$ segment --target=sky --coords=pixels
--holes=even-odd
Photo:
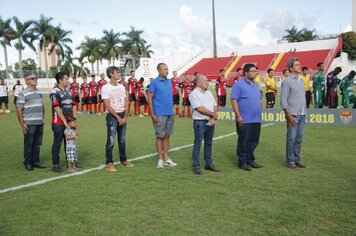
[[[30,1],[16,0],[0,0],[0,16],[4,19],[16,16],[22,21],[33,19],[38,20],[41,14],[53,18],[52,24],[56,25],[61,24],[63,29],[72,31],[70,38],[74,41],[70,46],[74,49],[84,40],[85,36],[101,38],[105,29],[112,29],[116,32],[128,32],[131,26],[144,31],[143,38],[152,45],[152,49],[158,57],[181,52],[189,52],[203,48],[212,48],[212,19],[211,0],[130,0],[126,1],[118,0],[102,0],[98,1],[76,0],[63,0],[59,1],[49,0],[34,0]],[[296,1],[274,0],[269,1],[263,0],[251,0],[247,1],[235,0],[215,0],[216,31],[218,48],[231,48],[233,52],[235,47],[241,45],[266,45],[275,43],[286,34],[284,29],[289,29],[294,25],[299,29],[303,28],[314,29],[319,36],[334,35],[351,30],[352,0],[333,1],[317,0],[302,0]],[[8,49],[8,57],[10,66],[18,61],[18,52],[13,47]],[[26,48],[22,59],[31,58],[36,59],[36,53]],[[0,48],[0,63],[4,65],[4,50]],[[75,50],[74,56],[79,56],[79,51]]]

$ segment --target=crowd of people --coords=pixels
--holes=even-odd
[[[135,115],[142,115],[140,106],[144,106],[144,114],[151,117],[156,136],[156,147],[158,155],[157,169],[178,165],[168,156],[169,139],[173,132],[174,122],[175,117],[184,117],[187,107],[187,115],[192,117],[195,141],[192,153],[192,166],[194,174],[202,174],[200,167],[200,147],[204,139],[204,149],[205,169],[216,172],[220,170],[213,164],[212,155],[212,145],[215,127],[218,117],[218,108],[226,105],[226,88],[227,82],[224,69],[220,69],[220,75],[215,82],[215,89],[217,101],[208,88],[209,82],[206,76],[197,72],[192,79],[185,75],[183,79],[178,79],[176,70],[173,74],[173,79],[168,79],[168,68],[166,64],[162,63],[157,65],[158,77],[154,79],[150,79],[150,83],[145,90],[143,77],[139,81],[135,77],[135,72],[131,70],[131,76],[127,83],[118,68],[113,66],[107,69],[106,74],[110,81],[106,82],[104,73],[100,75],[101,79],[96,83],[94,74],[89,84],[84,77],[82,85],[78,85],[75,78],[71,84],[67,75],[61,71],[55,75],[56,83],[50,94],[52,105],[52,117],[51,121],[53,134],[52,155],[52,171],[57,172],[62,172],[60,165],[60,150],[62,142],[64,141],[68,172],[75,172],[79,168],[76,163],[78,155],[77,145],[78,133],[76,121],[77,113],[84,112],[84,106],[87,112],[99,114],[102,108],[106,115],[107,136],[106,147],[106,170],[111,171],[116,171],[113,162],[113,151],[115,136],[117,135],[119,150],[120,164],[125,167],[134,167],[133,163],[127,162],[126,149],[126,126],[131,106],[133,102]],[[351,71],[348,76],[340,80],[336,77],[341,71],[341,67],[336,67],[333,71],[327,74],[325,84],[324,67],[322,63],[318,64],[319,72],[313,77],[313,92],[309,85],[308,68],[302,67],[298,59],[293,58],[287,61],[287,70],[283,72],[286,77],[282,80],[281,93],[281,107],[285,113],[287,124],[286,157],[287,167],[292,168],[306,168],[300,159],[301,146],[306,120],[306,112],[314,92],[315,108],[322,108],[326,102],[330,108],[336,107],[337,101],[336,87],[340,86],[343,98],[342,103],[346,108],[351,103],[355,104],[355,98],[353,90],[355,71]],[[249,171],[263,166],[255,161],[254,151],[259,142],[261,126],[261,101],[263,97],[260,85],[259,72],[258,68],[253,64],[248,63],[237,70],[238,74],[234,81],[231,93],[231,103],[236,119],[236,131],[238,135],[237,150],[237,160],[239,167],[243,170]],[[29,72],[25,77],[27,89],[18,82],[14,87],[15,94],[14,103],[16,104],[18,119],[24,134],[24,165],[26,170],[31,171],[35,168],[45,168],[41,163],[39,157],[40,146],[42,142],[44,119],[44,105],[42,93],[37,89],[37,76]],[[266,90],[267,108],[273,108],[277,91],[272,69],[268,69],[265,80]],[[179,114],[180,92],[183,99],[183,111]],[[82,104],[79,110],[80,99]]]

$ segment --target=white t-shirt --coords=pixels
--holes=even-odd
[[[110,101],[110,105],[114,110],[116,113],[120,113],[125,111],[126,109],[125,105],[126,91],[124,86],[120,84],[118,84],[115,86],[114,86],[109,83],[107,84],[106,84],[102,87],[101,96],[103,100],[105,99],[109,99]]]
[[[17,97],[20,92],[24,90],[24,87],[21,83],[20,85],[16,84],[15,86],[14,84],[14,96],[16,96]]]
[[[4,97],[8,96],[8,89],[7,85],[0,85],[0,97]]]

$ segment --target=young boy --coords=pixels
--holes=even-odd
[[[76,165],[78,153],[77,148],[77,142],[78,136],[77,129],[76,118],[72,116],[70,116],[66,119],[70,128],[66,128],[64,132],[66,139],[66,154],[68,166],[68,172],[72,173],[76,171],[77,169]]]

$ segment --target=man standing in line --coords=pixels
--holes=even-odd
[[[217,98],[218,100],[218,106],[225,107],[226,103],[226,90],[227,82],[225,76],[225,69],[220,69],[220,74],[219,78],[217,78],[216,82],[215,82]]]
[[[8,107],[9,100],[8,97],[8,87],[5,83],[5,81],[4,79],[0,79],[0,112],[3,113],[4,111],[2,109],[2,103],[6,104],[5,105],[5,113],[10,113],[10,111]]]
[[[135,166],[133,164],[127,161],[126,152],[126,132],[128,112],[128,105],[125,87],[117,82],[121,79],[121,75],[118,67],[112,66],[107,68],[107,75],[110,80],[111,81],[102,87],[102,98],[107,109],[106,114],[107,135],[106,150],[106,169],[111,172],[117,171],[113,164],[113,156],[112,152],[114,147],[115,135],[118,134],[119,152],[121,166],[130,168]]]
[[[189,97],[193,110],[192,119],[193,117],[194,138],[194,145],[192,155],[193,166],[193,170],[194,174],[199,175],[201,174],[200,163],[200,150],[201,144],[204,138],[204,149],[205,169],[211,171],[216,172],[220,171],[213,165],[212,154],[212,147],[214,132],[215,125],[218,115],[217,110],[218,112],[217,104],[212,93],[208,90],[209,82],[206,76],[200,74],[197,79],[197,88],[190,93]]]
[[[73,99],[76,105],[75,104],[76,108],[76,111],[79,112],[80,112],[79,109],[79,105],[80,101],[79,96],[79,83],[77,83],[77,79],[76,76],[73,76],[73,83],[70,84],[70,89],[72,96]]]
[[[16,84],[13,87],[14,97],[14,101],[13,101],[16,107],[16,105],[17,99],[20,92],[24,90],[24,86],[21,84],[20,80],[17,80]]]
[[[348,75],[343,78],[340,84],[340,89],[342,92],[342,105],[344,108],[348,108],[350,103],[353,103],[353,107],[351,108],[355,109],[356,107],[356,98],[354,94],[354,78],[356,73],[353,69]]]
[[[314,97],[314,108],[323,108],[323,105],[324,107],[326,101],[325,96],[325,83],[324,68],[324,64],[320,62],[320,63],[317,64],[318,70],[318,71],[314,77],[313,81]]]
[[[103,101],[101,95],[102,88],[106,83],[107,85],[107,81],[105,79],[105,75],[103,72],[100,76],[101,79],[99,80],[98,85],[99,83],[98,100],[98,104],[99,102],[98,109],[98,115],[101,115],[100,110],[101,112],[101,107],[103,103]],[[103,106],[103,110],[104,114],[106,112],[106,108],[104,104]]]
[[[310,105],[311,103],[312,105],[312,93],[310,87],[309,81],[309,77],[307,76],[309,72],[309,69],[307,67],[303,67],[302,70],[302,78],[304,82],[305,90],[306,107],[308,109]]]
[[[266,108],[273,108],[275,103],[275,99],[277,92],[276,84],[275,80],[273,76],[274,70],[271,68],[270,67],[267,71],[267,75],[265,79],[266,91]]]
[[[62,141],[65,140],[64,131],[66,127],[69,127],[66,120],[67,117],[70,116],[76,117],[75,103],[73,100],[71,93],[67,89],[69,85],[69,79],[67,75],[63,72],[58,72],[55,76],[56,81],[57,85],[51,93],[52,109],[52,129],[54,136],[52,148],[52,158],[53,166],[52,171],[58,173],[62,171],[60,167],[60,158],[59,154],[61,146]]]
[[[330,108],[337,108],[338,104],[337,85],[342,81],[336,77],[342,72],[342,71],[341,67],[336,67],[333,71],[328,73],[327,76],[327,104],[329,107]]]
[[[179,84],[179,80],[177,76],[177,71],[173,71],[173,78],[171,79],[172,83],[173,102],[175,108],[176,116],[177,117],[179,117],[179,102],[180,98],[179,93],[180,88]]]
[[[236,130],[238,135],[237,150],[238,165],[242,170],[251,171],[251,168],[260,168],[263,166],[256,163],[255,158],[254,151],[259,142],[262,118],[261,117],[262,112],[261,107],[261,98],[262,98],[259,85],[254,80],[257,75],[257,70],[255,64],[244,64],[244,71],[245,77],[241,79],[233,85],[231,96],[231,102],[236,118]]]
[[[292,58],[287,61],[287,67],[290,72],[290,74],[287,78],[282,84],[281,93],[281,108],[284,110],[287,123],[286,157],[287,167],[291,169],[302,168],[306,167],[301,161],[301,157],[300,157],[302,141],[304,136],[304,131],[306,123],[306,114],[305,89],[304,82],[300,75],[301,71],[301,66],[298,58]]]
[[[17,98],[16,107],[18,119],[23,131],[24,137],[24,161],[23,163],[27,171],[31,171],[35,168],[46,168],[40,164],[40,147],[42,143],[44,120],[44,113],[45,109],[44,107],[43,96],[37,88],[37,77],[33,73],[25,74],[25,80],[28,87],[24,90],[20,91]]]
[[[172,82],[167,78],[168,74],[168,69],[167,65],[163,63],[159,63],[157,66],[159,76],[151,81],[149,88],[148,99],[149,106],[152,112],[151,116],[153,123],[155,131],[156,137],[156,146],[158,155],[158,159],[157,168],[162,168],[165,166],[176,166],[177,164],[172,161],[168,156],[169,142],[169,138],[173,131],[174,118],[173,107]]]

